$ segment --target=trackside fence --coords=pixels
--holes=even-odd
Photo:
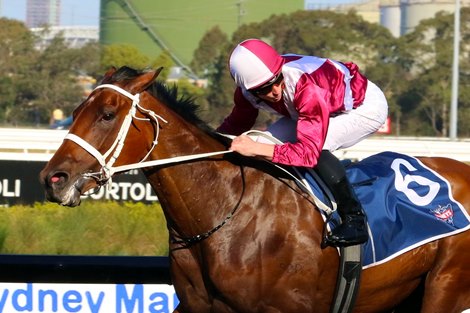
[[[370,155],[384,151],[393,151],[416,156],[432,156],[449,157],[466,162],[470,162],[470,139],[465,139],[451,140],[447,138],[421,137],[373,136],[360,142],[352,147],[340,150],[335,153],[338,157],[356,160],[360,160]],[[63,139],[67,133],[67,130],[33,129],[9,128],[0,128],[0,160],[18,160],[41,161],[48,161],[52,155],[62,143]]]

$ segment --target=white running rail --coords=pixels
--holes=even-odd
[[[384,151],[393,151],[416,156],[436,156],[447,157],[470,163],[470,139],[451,140],[446,138],[412,137],[373,136],[349,148],[336,151],[334,154],[340,158],[346,158],[354,160],[360,160],[368,156]],[[62,130],[15,128],[0,128],[0,160],[17,160],[48,161],[61,144],[68,130]]]

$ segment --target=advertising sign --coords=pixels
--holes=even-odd
[[[163,284],[142,285],[138,284],[62,284],[40,283],[0,283],[0,313],[23,312],[50,312],[67,313],[72,312],[95,313],[108,313],[112,312],[121,313],[166,313],[173,312],[179,302],[172,286]]]
[[[47,162],[39,161],[30,161],[0,160],[0,205],[29,204],[45,201],[44,189],[39,180],[39,173],[45,166]],[[96,200],[102,200],[131,201],[149,203],[154,202],[158,200],[151,186],[147,181],[144,175],[138,170],[131,170],[131,171],[115,176],[110,188],[101,188],[87,197]]]

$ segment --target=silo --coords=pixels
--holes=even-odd
[[[403,35],[411,31],[418,25],[420,21],[424,19],[433,18],[437,12],[444,11],[452,14],[455,10],[455,0],[401,0],[400,6],[401,8],[401,28],[400,32],[402,36]]]
[[[398,37],[400,36],[400,28],[401,18],[400,1],[398,0],[382,0],[379,5],[380,11],[380,25],[384,26],[390,31],[393,36]]]

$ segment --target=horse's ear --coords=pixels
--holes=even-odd
[[[112,66],[112,67],[108,69],[101,81],[103,83],[104,83],[109,80],[116,71],[117,70],[116,67]]]
[[[156,69],[155,72],[155,80],[157,78],[160,73],[163,69],[163,67],[160,67]]]
[[[104,76],[107,77],[112,76],[116,71],[117,70],[116,67],[112,66],[112,67],[108,69],[108,70],[105,74]]]
[[[151,71],[145,73],[140,76],[129,85],[129,90],[131,90],[135,92],[141,92],[148,88],[155,80],[158,76],[163,68],[163,67],[158,68],[158,69]]]

